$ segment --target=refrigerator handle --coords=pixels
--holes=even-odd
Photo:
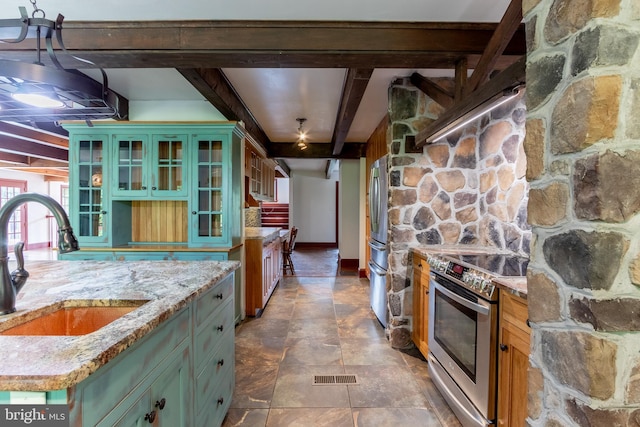
[[[368,243],[371,248],[376,249],[380,251],[385,251],[386,249],[386,245],[378,242],[374,240],[369,240],[369,242]]]
[[[380,191],[379,186],[379,174],[380,172],[378,168],[372,168],[371,170],[369,194],[370,198],[369,202],[371,231],[378,232],[379,228]]]
[[[386,274],[386,270],[383,269],[378,266],[374,263],[370,261],[369,264],[370,269],[380,276],[385,276]]]

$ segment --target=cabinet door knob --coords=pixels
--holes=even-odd
[[[156,416],[156,412],[155,411],[151,411],[151,412],[146,414],[144,418],[146,420],[151,424],[154,422]]]
[[[154,190],[157,190],[157,187],[153,186],[152,189],[152,190],[156,191]]]
[[[508,346],[504,344],[500,344],[499,347],[501,351],[507,351],[508,347]]]
[[[145,190],[148,188],[146,186],[142,186],[141,189],[141,190]]]
[[[220,397],[217,401],[218,406],[223,404],[224,402],[224,398]]]
[[[103,214],[107,214],[107,211],[106,210],[102,210],[101,213],[101,214],[105,215]]]
[[[225,326],[221,325],[216,328],[218,331],[223,331],[224,327]]]
[[[217,363],[218,366],[223,366],[224,364],[224,359],[220,359]]]
[[[195,215],[197,214],[197,211],[192,211],[192,214]]]
[[[163,410],[166,404],[166,400],[165,398],[161,398],[161,400],[157,401],[156,400],[155,406],[161,410]]]

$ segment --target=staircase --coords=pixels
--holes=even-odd
[[[262,202],[261,207],[261,219],[262,227],[279,227],[285,229],[289,228],[289,203],[278,203]]]

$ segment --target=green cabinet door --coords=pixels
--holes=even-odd
[[[80,242],[97,246],[106,246],[110,244],[109,233],[110,214],[109,209],[110,204],[109,185],[103,179],[104,172],[109,168],[108,151],[108,136],[103,134],[79,134],[73,136],[70,143],[70,217],[73,229]]]
[[[217,245],[230,245],[230,222],[232,218],[228,209],[230,196],[228,170],[231,160],[229,149],[229,134],[201,134],[192,136],[192,142],[194,149],[192,153],[192,162],[194,169],[192,176],[192,195],[190,201],[191,218],[190,241],[194,243]]]
[[[187,195],[187,187],[185,182],[186,172],[186,164],[182,161],[186,148],[187,135],[181,134],[161,134],[149,133],[147,134],[117,134],[113,136],[114,179],[113,186],[113,199],[125,199],[129,200],[144,199],[148,200],[185,199]]]

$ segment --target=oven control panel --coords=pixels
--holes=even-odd
[[[486,273],[455,262],[443,259],[437,256],[428,256],[427,260],[433,271],[446,277],[449,277],[461,282],[470,290],[491,300],[496,286],[492,283],[490,275]]]

